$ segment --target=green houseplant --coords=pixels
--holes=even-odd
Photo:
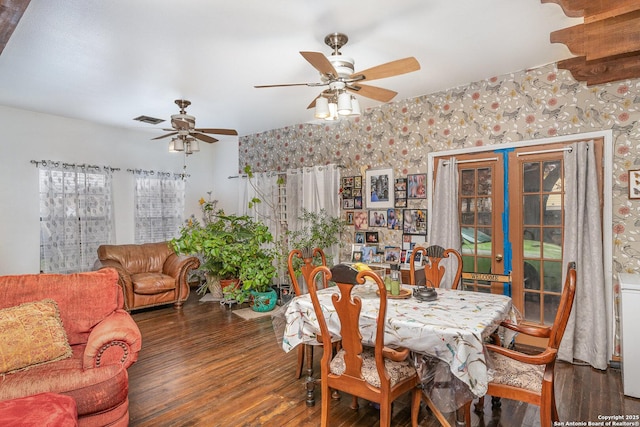
[[[345,231],[346,223],[342,218],[330,215],[324,208],[317,212],[313,212],[303,209],[302,214],[298,219],[301,226],[299,230],[287,232],[289,249],[312,249],[317,247],[323,250],[327,256],[327,263],[331,268],[332,264],[332,256],[326,253],[333,247],[342,243],[341,235]],[[302,262],[299,258],[294,258],[293,263],[294,269],[299,275]],[[321,265],[321,258],[317,255],[313,261],[313,265]],[[284,260],[288,259],[285,255]]]
[[[202,222],[192,217],[181,230],[180,236],[170,241],[174,249],[179,254],[199,254],[203,260],[201,268],[208,275],[218,279],[238,278],[241,285],[230,285],[222,289],[225,299],[232,299],[239,303],[246,301],[253,291],[258,292],[269,291],[272,279],[275,275],[275,269],[273,265],[274,251],[267,246],[274,240],[266,225],[247,216],[227,215],[220,209],[216,209],[217,201],[207,201],[201,199],[200,204],[203,215]],[[203,285],[198,291],[203,294],[207,288]]]

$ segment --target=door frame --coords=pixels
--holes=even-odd
[[[556,143],[565,143],[569,141],[584,140],[603,138],[604,142],[603,147],[603,207],[602,218],[605,295],[607,311],[607,358],[612,361],[615,331],[615,314],[613,292],[613,198],[613,137],[612,130],[608,130],[566,135],[555,137],[521,141],[451,150],[430,152],[427,159],[427,187],[428,229],[431,233],[433,192],[435,161],[441,157],[448,157],[465,154],[486,152],[491,153],[498,150],[528,146],[541,146]]]

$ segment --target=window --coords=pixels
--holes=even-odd
[[[40,254],[41,271],[48,273],[66,273],[91,270],[96,257],[98,245],[111,243],[113,232],[112,197],[112,170],[109,168],[85,165],[62,164],[58,162],[44,161],[38,163],[39,173],[41,249]]]
[[[178,236],[183,221],[185,198],[185,183],[181,178],[168,173],[158,173],[151,176],[151,172],[136,172],[135,189],[135,243],[144,243],[166,241]]]

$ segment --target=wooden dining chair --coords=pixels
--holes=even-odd
[[[504,322],[500,325],[517,332],[536,337],[548,338],[547,346],[540,354],[532,355],[505,348],[498,344],[487,344],[488,354],[495,371],[493,379],[488,385],[487,395],[514,400],[536,405],[540,407],[540,427],[551,427],[554,421],[559,421],[555,400],[554,383],[554,370],[558,349],[566,327],[573,304],[576,287],[576,266],[574,262],[569,262],[564,286],[556,315],[552,326],[517,325]]]
[[[391,349],[384,346],[384,336],[387,302],[385,285],[378,275],[368,270],[358,272],[346,265],[340,264],[330,270],[325,266],[316,267],[311,274],[313,278],[308,283],[309,292],[318,321],[324,350],[321,362],[321,391],[322,397],[321,426],[329,426],[330,389],[342,391],[354,395],[352,409],[358,409],[357,396],[379,404],[380,408],[380,426],[390,426],[392,411],[392,402],[402,395],[410,391],[412,395],[411,404],[412,426],[416,426],[420,407],[421,390],[417,387],[420,381],[417,371],[409,359],[409,349]],[[373,348],[363,346],[359,323],[360,313],[362,304],[360,297],[354,296],[352,292],[356,285],[365,283],[365,279],[373,280],[377,286],[379,307],[376,323],[375,344]],[[317,293],[316,280],[319,276],[325,288],[330,279],[337,284],[336,292],[330,297],[340,322],[341,349],[335,354],[331,351],[331,337]]]
[[[313,264],[314,258],[319,259],[322,265],[327,266],[326,257],[322,249],[318,248],[304,248],[300,249],[295,249],[291,250],[288,256],[288,270],[292,285],[296,296],[302,295],[304,290],[298,280],[298,275],[294,266],[296,257],[301,260],[302,264],[300,268],[301,274],[305,284],[309,284],[311,271],[317,266]],[[307,372],[312,372],[313,362],[313,351],[314,345],[305,344],[298,347],[296,374],[296,378],[301,378],[305,363],[306,357]]]
[[[415,247],[410,257],[410,284],[414,285],[431,286],[435,288],[439,288],[445,272],[445,266],[440,264],[443,259],[455,259],[457,263],[455,279],[452,283],[451,289],[457,289],[461,279],[462,269],[462,258],[459,252],[454,249],[446,249],[437,245],[433,245],[428,247]],[[424,265],[424,269],[415,269],[415,259],[417,254],[421,254],[421,259]]]

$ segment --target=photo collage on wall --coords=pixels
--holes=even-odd
[[[353,207],[346,208],[346,221],[348,225],[353,225],[355,230],[354,239],[351,254],[351,261],[378,264],[400,263],[403,267],[407,267],[413,249],[416,245],[425,246],[427,235],[427,209],[421,208],[415,203],[426,199],[426,174],[412,174],[394,179],[392,169],[381,169],[379,170],[367,170],[363,181],[361,176],[342,178],[343,208],[345,204],[345,199],[357,196],[363,198],[365,204],[357,209]],[[393,242],[381,242],[383,236],[376,230],[385,229],[402,231],[402,245],[393,245]],[[356,203],[347,202],[346,206],[355,206]],[[417,264],[423,262],[419,258],[413,261]],[[355,193],[356,185],[360,191]],[[359,178],[359,183],[354,181]],[[384,247],[381,243],[387,243]]]
[[[344,210],[357,209],[363,209],[363,202],[362,193],[363,189],[362,180],[362,176],[353,176],[349,177],[342,177],[341,187],[342,207]],[[349,217],[347,217],[347,221],[349,224]]]

